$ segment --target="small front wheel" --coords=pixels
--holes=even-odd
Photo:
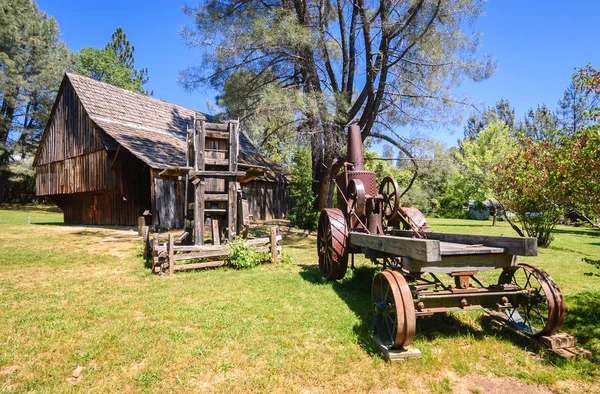
[[[518,330],[530,336],[535,337],[549,335],[559,330],[563,323],[565,314],[565,307],[563,298],[558,287],[552,278],[542,269],[526,264],[519,264],[515,266],[505,268],[499,278],[499,284],[510,284],[515,285],[524,292],[522,299],[517,305],[504,311],[510,323]]]

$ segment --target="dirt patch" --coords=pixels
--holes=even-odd
[[[475,374],[469,374],[454,380],[453,378],[452,392],[456,394],[472,394],[476,393],[497,394],[514,394],[518,393],[539,394],[552,394],[553,391],[543,386],[535,384],[528,384],[520,382],[518,379],[511,377],[498,377],[491,375],[486,376]]]
[[[9,365],[1,368],[0,369],[0,376],[9,375],[19,369],[19,366],[17,365]]]

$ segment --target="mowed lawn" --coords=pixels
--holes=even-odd
[[[576,335],[584,347],[594,352],[594,361],[565,361],[543,351],[535,353],[526,340],[491,322],[479,312],[450,314],[418,319],[415,346],[421,350],[424,358],[399,364],[385,364],[371,343],[372,323],[370,304],[371,279],[380,267],[357,258],[357,269],[337,284],[322,280],[317,268],[315,236],[296,233],[284,240],[284,250],[292,262],[238,271],[224,268],[176,274],[173,278],[152,276],[141,257],[141,243],[135,232],[107,228],[63,226],[61,213],[32,209],[0,209],[0,390],[4,392],[301,392],[372,392],[495,393],[600,392],[600,277],[584,275],[593,270],[582,258],[600,258],[600,233],[581,228],[559,227],[551,247],[524,261],[542,267],[554,277],[564,293],[568,309],[564,331]],[[492,229],[489,222],[431,219],[432,228],[439,231],[514,235],[505,222]],[[481,276],[489,282],[496,280],[499,271]],[[78,366],[84,367],[78,380],[70,376]]]

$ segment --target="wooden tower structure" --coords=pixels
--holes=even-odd
[[[204,117],[197,117],[194,121],[194,127],[187,130],[186,167],[169,167],[160,173],[161,177],[185,176],[186,183],[184,213],[186,220],[183,234],[180,238],[184,242],[202,246],[205,242],[205,223],[209,220],[211,224],[212,241],[213,245],[220,245],[222,239],[232,240],[239,231],[240,226],[247,225],[248,220],[247,207],[243,210],[244,202],[241,198],[240,188],[238,178],[244,176],[247,172],[238,170],[239,142],[239,121],[231,120],[221,123],[208,123]],[[238,208],[242,220],[238,223]]]

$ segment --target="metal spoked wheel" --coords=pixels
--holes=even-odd
[[[512,284],[527,292],[522,301],[514,307],[504,311],[508,319],[514,327],[526,334],[535,337],[551,334],[561,328],[564,319],[565,307],[561,293],[553,279],[542,269],[526,264],[520,264],[504,269],[499,279],[499,284]]]
[[[372,289],[372,302],[375,326],[375,330],[381,341],[385,345],[391,348],[398,348],[405,347],[411,344],[414,336],[416,325],[416,321],[414,305],[410,289],[404,278],[400,273],[388,270],[384,270],[374,277]]]
[[[347,269],[348,261],[347,239],[348,235],[346,220],[341,210],[333,208],[326,208],[321,213],[319,220],[317,244],[319,260],[319,269],[328,280],[338,280],[344,277]]]
[[[366,206],[366,195],[365,188],[363,182],[359,179],[352,179],[349,183],[347,191],[347,209],[349,214],[352,215],[353,214],[359,217],[365,214]]]
[[[379,188],[379,192],[383,197],[382,206],[382,210],[383,218],[388,220],[388,221],[396,217],[399,206],[400,197],[399,192],[399,187],[395,179],[391,177],[385,177],[382,181]]]

